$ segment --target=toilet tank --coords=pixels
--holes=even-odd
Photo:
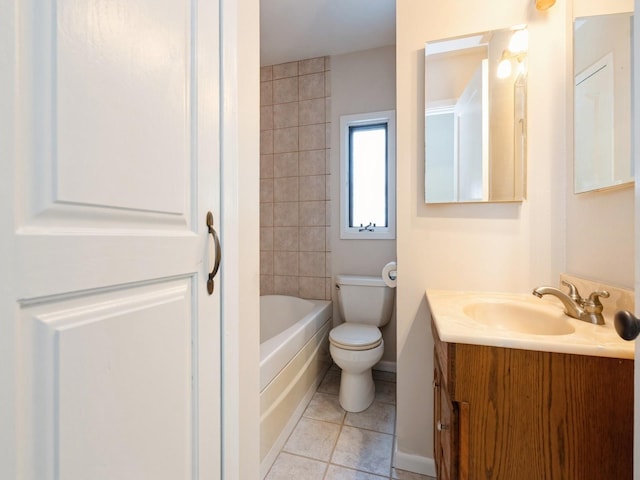
[[[395,295],[395,290],[385,284],[381,277],[346,275],[338,275],[335,280],[338,293],[338,300],[340,313],[343,319],[347,322],[361,323],[380,327],[388,323],[392,313]]]

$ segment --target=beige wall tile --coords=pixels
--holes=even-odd
[[[277,202],[291,202],[298,201],[299,197],[299,177],[283,177],[274,179],[274,200]]]
[[[285,78],[273,81],[273,98],[272,103],[275,104],[294,102],[299,100],[298,94],[299,86],[299,77],[291,77],[289,78]]]
[[[331,270],[332,272],[331,263],[331,254],[332,253],[328,252],[326,254],[325,273],[326,278],[327,277],[331,277]]]
[[[260,202],[263,203],[274,202],[274,180],[270,178],[268,179],[260,179]]]
[[[325,252],[325,227],[318,226],[320,227],[300,227],[299,232],[299,251],[306,251]]]
[[[331,76],[330,72],[325,72],[324,77],[324,96],[328,97],[331,96]]]
[[[266,82],[261,82],[260,87],[260,106],[269,105],[273,104],[273,81],[268,81]]]
[[[326,222],[325,223],[326,227],[331,225],[331,207],[332,203],[331,200],[327,200],[325,203]]]
[[[274,128],[282,128],[298,126],[299,118],[299,102],[291,102],[287,103],[274,104],[273,108],[273,122]]]
[[[274,294],[274,276],[270,275],[260,274],[260,295],[270,295]]]
[[[325,252],[299,252],[299,276],[318,277],[325,277],[326,257]]]
[[[331,252],[332,250],[331,238],[332,232],[333,227],[329,226],[325,226],[326,237],[325,246],[326,252]]]
[[[330,56],[326,56],[324,57],[325,61],[325,70],[327,71],[331,69],[331,58]]]
[[[331,174],[331,157],[332,151],[329,147],[325,150],[326,158],[325,165],[326,169],[325,173],[327,174]]]
[[[297,252],[299,248],[299,238],[298,227],[274,227],[274,251],[293,251]]]
[[[264,155],[273,153],[274,139],[274,135],[273,130],[266,130],[260,132],[260,154]]]
[[[326,131],[325,124],[318,124],[314,125],[308,125],[299,127],[299,150],[309,150],[324,149],[325,145]]]
[[[291,127],[289,128],[277,129],[273,131],[273,153],[279,153],[294,152],[298,151],[298,145],[299,147],[298,138],[299,134],[298,127]]]
[[[273,227],[262,227],[261,225],[260,232],[260,251],[272,251],[274,246],[273,237],[274,233],[273,232]]]
[[[313,150],[301,151],[299,154],[299,175],[319,175],[325,173],[325,150],[321,149],[319,150]]]
[[[276,275],[274,278],[274,294],[285,295],[298,296],[299,290],[299,277],[295,276],[282,276]]]
[[[272,217],[272,221],[275,226],[298,226],[299,218],[299,202],[279,202],[274,204]]]
[[[266,66],[260,68],[260,80],[261,82],[270,81],[274,78],[272,76],[273,70],[272,66]]]
[[[272,275],[274,272],[274,252],[270,251],[261,251],[260,254],[260,270],[261,274]]]
[[[298,256],[298,252],[274,251],[274,275],[297,276],[299,271]]]
[[[325,70],[325,57],[318,57],[315,58],[303,60],[299,62],[299,74],[302,75],[313,73],[322,72]]]
[[[312,200],[325,200],[326,188],[325,179],[325,175],[317,175],[313,176],[301,176],[299,184],[299,198],[301,201]]]
[[[326,123],[325,126],[325,145],[331,145],[331,123]]]
[[[325,175],[325,187],[326,185],[325,192],[325,197],[327,200],[331,200],[331,176],[329,175]]]
[[[321,277],[299,277],[299,290],[301,298],[323,300],[325,299],[326,295],[325,278]]]
[[[300,203],[300,226],[324,226],[326,221],[325,206],[325,201],[305,201]]]
[[[274,154],[274,177],[290,177],[299,175],[299,156],[298,152],[287,152],[289,153]]]
[[[273,226],[274,218],[274,207],[272,203],[261,203],[260,206],[260,225],[264,227],[268,227]]]
[[[327,277],[326,279],[325,277],[325,300],[332,300],[333,286],[333,282],[331,277]]]
[[[299,124],[302,125],[316,124],[325,122],[325,102],[324,98],[317,98],[319,99],[303,100],[299,101]]]
[[[279,64],[273,66],[273,79],[279,79],[289,77],[294,77],[298,75],[299,67],[299,62],[288,62],[290,63]]]
[[[260,106],[260,130],[272,130],[274,125],[273,106]]]
[[[260,155],[260,178],[273,178],[274,174],[274,159],[273,154]]]
[[[315,74],[304,75],[299,77],[299,99],[302,100],[325,97],[325,73],[313,73]],[[275,81],[274,83],[274,103],[280,103],[275,100]]]

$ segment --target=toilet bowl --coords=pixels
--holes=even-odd
[[[340,312],[345,322],[331,330],[329,335],[330,351],[333,360],[342,371],[341,376],[339,399],[342,408],[350,412],[361,412],[370,406],[375,396],[375,387],[372,377],[372,368],[383,356],[384,344],[379,327],[385,325],[390,319],[393,306],[393,290],[385,285],[381,278],[349,275],[338,275],[336,279]]]

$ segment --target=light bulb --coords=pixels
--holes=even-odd
[[[511,68],[512,70],[511,62],[509,59],[505,58],[500,61],[500,62],[497,69],[497,77],[501,79],[503,79],[508,78],[511,74]]]
[[[527,51],[528,47],[528,29],[522,29],[514,32],[509,42],[508,48],[510,52],[515,53],[522,53]]]

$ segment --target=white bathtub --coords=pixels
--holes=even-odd
[[[306,300],[294,297],[277,295],[268,295],[260,298],[261,332],[260,386],[261,420],[261,477],[264,477],[302,413],[330,364],[330,356],[328,350],[328,333],[331,327],[332,306],[330,301]]]

